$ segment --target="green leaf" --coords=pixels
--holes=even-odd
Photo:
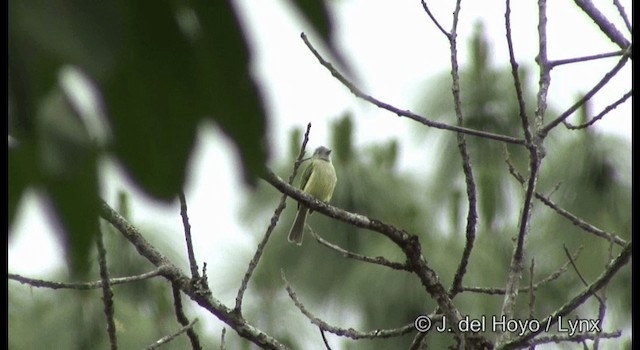
[[[321,37],[325,44],[331,43],[332,35],[332,27],[331,18],[324,0],[291,0],[292,3],[310,23],[314,29]]]
[[[88,257],[92,247],[93,240],[99,228],[97,190],[98,192],[97,171],[95,164],[95,157],[88,157],[73,174],[61,178],[51,179],[47,187],[50,198],[54,204],[55,212],[62,226],[61,237],[72,274],[83,276],[89,268]]]
[[[262,98],[250,74],[251,54],[246,39],[243,35],[238,19],[229,3],[220,1],[202,1],[194,1],[194,10],[198,17],[202,32],[194,43],[201,68],[200,75],[203,79],[203,90],[208,92],[206,99],[209,103],[210,116],[232,139],[237,145],[242,162],[245,180],[252,185],[263,169],[267,156],[267,145],[265,141],[266,118]]]
[[[23,193],[31,181],[32,175],[35,169],[33,169],[32,162],[27,155],[25,151],[16,147],[9,147],[8,154],[8,209],[9,233],[12,232],[11,228]]]
[[[124,26],[124,44],[118,55],[118,63],[114,75],[105,83],[105,95],[115,135],[115,150],[139,185],[153,196],[168,200],[173,199],[183,185],[189,156],[195,140],[197,125],[203,117],[210,116],[236,144],[243,162],[245,179],[253,182],[264,165],[266,154],[264,141],[265,125],[262,101],[249,74],[249,53],[236,18],[229,4],[218,2],[194,2],[194,8],[175,8],[166,3],[151,1],[124,2],[121,7],[121,15]]]
[[[188,157],[194,142],[196,124],[203,111],[190,45],[181,33],[175,20],[173,8],[167,2],[145,1],[121,1],[120,18],[123,24],[123,44],[117,54],[117,64],[113,73],[103,86],[109,116],[111,120],[115,138],[114,148],[116,153],[136,182],[147,192],[157,198],[168,200],[173,199],[184,183]]]
[[[310,23],[314,30],[320,37],[323,43],[330,51],[332,56],[343,70],[349,73],[353,72],[348,63],[348,62],[341,54],[334,43],[333,36],[333,21],[328,9],[326,0],[291,0],[291,2],[301,13],[304,18]]]
[[[60,90],[56,89],[44,100],[37,117],[38,151],[40,170],[46,191],[52,201],[52,206],[61,226],[57,232],[64,244],[72,273],[83,275],[88,270],[88,257],[94,235],[99,228],[98,213],[99,208],[97,171],[96,166],[96,152],[85,128],[80,119],[76,116]]]
[[[117,1],[94,6],[80,0],[63,0],[53,3],[35,0],[15,1],[9,1],[9,113],[10,135],[17,140],[20,148],[10,151],[10,185],[9,216],[13,219],[21,195],[29,185],[42,185],[62,226],[61,234],[74,270],[81,269],[97,226],[98,185],[96,171],[97,153],[82,124],[73,113],[56,86],[62,65],[71,65],[83,71],[98,85],[113,132],[112,149],[138,185],[153,197],[167,200],[172,199],[183,186],[190,153],[194,144],[197,126],[206,116],[216,122],[238,147],[246,179],[253,183],[264,166],[267,155],[265,137],[266,121],[262,99],[250,75],[251,54],[231,5],[226,2],[193,1],[191,9],[174,2],[137,1]]]
[[[120,26],[115,16],[115,8],[111,2],[89,2],[81,0],[63,0],[57,1],[35,0],[9,0],[9,16],[10,42],[20,41],[20,45],[28,45],[40,51],[40,55],[28,58],[31,64],[34,60],[53,59],[59,63],[64,62],[82,67],[96,77],[108,72],[113,62],[113,53],[115,49]]]

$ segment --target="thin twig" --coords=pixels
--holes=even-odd
[[[327,61],[322,57],[309,41],[306,35],[302,32],[301,38],[319,62],[341,83],[346,87],[357,97],[369,102],[378,107],[389,111],[399,116],[403,116],[430,127],[458,132],[471,135],[500,141],[513,144],[524,145],[524,140],[519,138],[461,127],[433,121],[407,110],[402,110],[368,95],[364,93],[346,78]]]
[[[506,292],[501,311],[501,315],[507,319],[511,319],[513,317],[519,289],[519,284],[524,266],[525,250],[526,237],[530,228],[530,219],[533,208],[533,198],[538,178],[542,155],[537,145],[533,144],[529,146],[530,162],[530,172],[523,204],[517,238],[508,272],[506,288]],[[503,332],[498,339],[498,344],[503,343],[511,333]]]
[[[527,143],[531,143],[532,139],[532,136],[529,124],[529,119],[527,115],[525,101],[519,74],[519,65],[515,58],[514,50],[511,31],[511,20],[510,13],[511,15],[510,0],[506,0],[505,20],[506,34],[506,38],[508,46],[508,50],[512,76],[519,109],[519,115],[521,120],[523,132]]]
[[[555,211],[560,215],[571,221],[574,225],[579,227],[585,231],[601,238],[612,241],[620,246],[624,246],[628,243],[626,241],[614,234],[607,232],[596,227],[586,222],[570,212],[558,206],[558,205],[542,194],[536,191],[536,198]]]
[[[598,315],[599,324],[603,326],[607,308],[606,306],[607,298],[607,290],[608,284],[602,288],[601,293],[601,302],[599,306]],[[597,332],[596,336],[594,339],[594,344],[593,346],[594,350],[598,350],[602,332],[602,326]],[[608,252],[608,262],[613,260],[613,248],[614,244],[613,241],[610,241]]]
[[[423,8],[428,15],[437,27],[445,36],[449,40],[451,40],[451,34],[448,33],[439,23],[433,15],[427,5],[425,0],[421,0],[421,1]]]
[[[505,157],[505,161],[508,167],[508,172],[512,175],[520,184],[524,189],[524,187],[526,181],[524,177],[516,168],[511,161],[510,154],[508,149],[505,144],[503,148],[503,149]]]
[[[613,2],[617,9],[620,16],[623,20],[629,32],[633,31],[632,30],[631,22],[630,21],[623,6],[622,5],[619,1],[620,0],[613,0]]]
[[[117,229],[128,241],[134,245],[139,254],[158,267],[163,266],[162,276],[179,287],[181,291],[187,295],[204,309],[208,311],[235,330],[240,336],[252,342],[261,348],[282,350],[287,349],[285,345],[268,334],[249,323],[241,316],[212,296],[210,291],[206,285],[194,285],[192,279],[183,273],[177,266],[150,244],[146,240],[141,234],[139,230],[102,200],[100,215]]]
[[[431,327],[428,331],[422,332],[417,332],[408,349],[409,350],[415,350],[424,349],[424,345],[423,343],[426,338],[427,335],[429,330],[433,329],[435,327]]]
[[[116,329],[114,320],[115,310],[113,300],[113,292],[110,285],[109,274],[107,266],[106,250],[104,245],[102,231],[98,229],[96,242],[97,246],[99,267],[100,273],[104,307],[104,311],[107,321],[107,331],[111,350],[117,350],[117,340]]]
[[[625,65],[629,57],[629,51],[627,51],[613,68],[603,76],[603,78],[590,90],[580,99],[559,116],[542,128],[539,132],[540,138],[545,138],[548,132],[567,118],[593,96],[617,74]]]
[[[551,69],[547,52],[547,13],[546,0],[538,0],[538,18],[539,16],[538,31],[539,42],[538,49],[538,55],[536,60],[540,69],[539,82],[535,115],[535,130],[539,132],[544,120],[544,114],[547,108],[547,97],[550,84],[550,71]],[[540,140],[534,140],[537,142],[544,138],[540,136]]]
[[[185,332],[187,332],[192,329],[196,322],[198,322],[198,321],[196,317],[192,322],[181,328],[181,329],[174,333],[170,335],[165,336],[161,338],[152,344],[147,347],[148,350],[151,350],[156,349],[162,345],[167,343],[171,341],[180,335]]]
[[[192,278],[192,279],[197,280],[200,278],[193,248],[191,233],[191,224],[190,226],[187,210],[187,205],[185,196],[184,192],[180,191],[179,195],[180,207],[180,212],[182,219],[187,248],[188,256]]]
[[[595,339],[598,335],[601,338],[616,338],[621,337],[622,333],[619,329],[618,331],[609,333],[592,334],[588,333],[584,334],[578,334],[570,336],[564,335],[554,335],[541,337],[537,337],[537,338],[522,344],[522,346],[534,346],[552,343],[554,344],[558,344],[562,342],[582,342],[585,340]]]
[[[520,219],[519,228],[507,278],[506,292],[501,311],[501,316],[507,319],[513,318],[519,289],[519,284],[524,266],[525,250],[526,237],[530,228],[530,219],[533,208],[533,197],[535,192],[541,160],[541,156],[536,145],[530,145],[530,172]],[[498,344],[502,344],[511,335],[507,332],[502,332],[498,339]]]
[[[535,294],[535,289],[533,288],[533,284],[535,268],[535,261],[532,257],[529,272],[529,305],[529,319],[533,319],[534,317]]]
[[[178,321],[181,325],[185,327],[189,325],[190,323],[184,312],[181,300],[181,293],[179,287],[172,283],[172,289],[174,304],[174,310]],[[194,350],[201,350],[202,348],[200,344],[199,338],[197,334],[190,326],[186,331],[189,339]]]
[[[618,31],[614,24],[609,21],[595,6],[590,0],[574,0],[575,4],[581,9],[597,24],[600,29],[610,40],[618,45],[622,49],[626,49],[631,46],[630,42],[625,38],[623,34]]]
[[[465,232],[465,246],[451,286],[449,292],[450,298],[454,298],[462,286],[462,282],[468,266],[470,256],[474,246],[476,235],[478,217],[477,204],[477,190],[470,158],[465,137],[463,133],[456,133],[457,145],[462,161],[462,168],[465,180],[468,209]],[[462,101],[460,95],[460,81],[457,48],[457,27],[460,9],[460,1],[457,1],[455,10],[453,16],[453,23],[450,37],[451,66],[452,86],[452,94],[454,102],[454,109],[458,126],[464,126],[464,118],[462,110]],[[464,341],[460,338],[462,342],[460,346],[463,346]]]
[[[49,281],[29,278],[16,274],[8,273],[8,279],[12,280],[35,287],[41,288],[58,289],[65,289],[88,290],[102,288],[102,281],[86,282],[74,282],[70,283]],[[140,275],[116,278],[109,278],[109,285],[116,285],[140,281],[162,275],[163,268],[161,267],[155,270]]]
[[[535,193],[535,197],[556,212],[570,221],[575,225],[581,228],[586,232],[593,234],[596,236],[612,241],[620,246],[624,246],[627,242],[614,234],[606,232],[586,222],[570,212],[560,207],[554,202],[549,199],[548,196],[536,191]],[[524,185],[525,181],[523,177],[515,168],[507,156],[506,161],[510,172],[518,182]],[[554,190],[557,190],[557,185]]]
[[[622,55],[627,51],[623,50],[620,50],[612,52],[592,55],[573,58],[556,60],[549,61],[549,68],[551,69],[561,65],[577,63],[606,58],[620,56]]]
[[[237,294],[234,311],[241,315],[241,311],[244,294],[248,286],[249,281],[259,262],[265,247],[278,221],[281,214],[286,207],[286,200],[287,196],[283,193],[279,204],[275,210],[269,225],[252,258],[246,271]],[[308,123],[298,157],[295,163],[291,174],[289,178],[288,184],[291,185],[296,175],[305,153],[306,146],[308,141],[311,127],[311,123]]]
[[[320,331],[323,342],[327,350],[331,350],[331,348],[325,335],[325,334],[324,330],[320,327],[318,327],[319,331]]]
[[[601,291],[602,297],[601,295],[602,300],[599,306],[598,312],[598,316],[599,324],[603,325],[606,312],[607,286],[604,286]],[[593,350],[599,350],[600,341],[602,337],[603,331],[602,333],[602,328],[599,328],[594,339]]]
[[[566,272],[570,264],[569,260],[557,270],[545,278],[537,282],[531,286],[525,287],[519,289],[519,293],[529,292],[532,287],[534,291],[538,289],[543,285],[559,278],[562,273]],[[494,288],[472,287],[463,287],[463,292],[470,292],[486,294],[491,295],[504,295],[506,292],[506,290],[502,288]],[[576,251],[573,256],[574,260],[578,258],[584,246],[580,246]]]
[[[415,330],[413,322],[402,327],[394,329],[380,329],[367,332],[358,331],[352,328],[346,329],[333,326],[311,314],[297,296],[295,292],[290,285],[283,271],[281,271],[281,276],[285,284],[285,287],[290,297],[298,309],[309,319],[311,323],[317,326],[321,329],[336,335],[347,337],[353,339],[365,339],[388,338],[400,336],[411,332]]]
[[[415,327],[418,331],[414,337],[408,349],[411,350],[417,350],[426,349],[426,345],[427,337],[430,333],[434,332],[438,332],[439,327],[446,321],[443,314],[439,312],[439,308],[437,308],[431,314],[427,315],[421,315],[415,319],[414,323]],[[427,319],[431,320],[430,321],[427,327],[423,326],[419,323]]]
[[[632,90],[629,91],[619,99],[610,105],[603,109],[603,111],[597,115],[587,122],[579,125],[575,126],[571,124],[565,120],[563,123],[567,128],[571,130],[575,130],[584,128],[588,127],[596,122],[602,118],[612,110],[616,108],[616,107],[624,102],[630,97],[632,96]]]
[[[570,263],[580,280],[582,281],[583,285],[588,286],[588,283],[584,278],[577,267],[568,250],[568,249],[564,243],[563,245],[563,249],[565,253],[565,254],[569,260]]]
[[[332,243],[325,240],[312,229],[310,229],[312,236],[321,244],[337,252],[343,256],[349,258],[366,262],[380,265],[389,267],[396,270],[410,271],[410,268],[405,264],[390,261],[381,256],[375,257],[371,257],[354,253]]]
[[[226,328],[224,327],[222,328],[221,337],[220,350],[225,350],[226,348],[225,344],[225,340]]]
[[[571,256],[566,246],[566,245],[563,244],[563,249],[571,264],[571,265],[579,278],[583,284],[583,285],[587,286],[589,285],[585,278],[583,277],[574,261]],[[594,293],[594,297],[596,297],[601,304],[604,302],[597,293]]]
[[[536,189],[540,167],[544,153],[542,139],[537,132],[530,134],[526,144],[529,152],[529,174],[524,197],[516,242],[508,271],[505,293],[500,315],[508,320],[513,318],[519,291],[519,285],[524,266],[526,238],[530,229],[530,220],[533,209],[533,199]],[[546,0],[538,0],[538,29],[539,45],[537,62],[540,68],[539,88],[537,96],[537,101],[534,130],[538,130],[542,123],[547,106],[547,95],[550,82],[550,74],[548,66],[547,49],[547,27]],[[510,338],[511,333],[502,331],[498,336],[497,345],[505,343]],[[526,135],[529,124],[525,117],[522,121],[525,135]]]
[[[615,258],[595,281],[569,301],[545,318],[540,323],[540,328],[536,331],[532,332],[528,332],[521,336],[511,340],[503,345],[501,349],[514,349],[525,345],[538,334],[547,330],[559,320],[559,317],[564,317],[573,311],[582,304],[590,297],[609,282],[613,276],[615,276],[620,269],[628,263],[632,253],[632,244],[630,241],[622,250],[619,255]]]

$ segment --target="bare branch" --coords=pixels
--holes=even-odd
[[[531,133],[526,138],[526,143],[529,153],[529,174],[524,197],[516,242],[508,271],[505,294],[501,311],[501,316],[507,319],[513,319],[515,308],[519,292],[519,284],[524,268],[526,238],[530,229],[530,219],[533,209],[533,199],[536,189],[541,162],[545,152],[542,143],[543,138]],[[542,124],[547,106],[547,95],[550,82],[550,75],[547,54],[547,27],[546,0],[538,0],[538,28],[539,46],[537,62],[540,68],[539,88],[537,95],[537,103],[534,130],[538,130]],[[497,337],[497,345],[505,343],[512,333],[502,331]],[[526,137],[530,126],[524,112],[521,108],[523,131]],[[517,66],[512,65],[512,71],[515,69],[514,80],[518,77]]]
[[[287,196],[283,194],[281,197],[279,205],[275,210],[268,227],[251,260],[243,278],[236,297],[235,310],[238,314],[241,314],[242,301],[250,279],[258,264],[260,259],[273,231],[279,220],[279,217],[286,207],[286,200]],[[288,184],[291,185],[296,175],[305,153],[306,146],[308,141],[311,127],[311,123],[308,123],[298,157],[294,165],[292,173],[289,178]]]
[[[117,350],[117,340],[116,329],[114,319],[115,310],[113,300],[113,292],[110,285],[109,274],[107,266],[106,250],[104,246],[102,231],[98,229],[96,242],[97,246],[99,267],[101,280],[101,284],[103,297],[104,311],[107,321],[107,331],[109,339],[110,347],[113,350]]]
[[[529,319],[533,319],[534,317],[535,294],[535,290],[533,286],[534,275],[535,269],[535,261],[532,257],[531,261],[529,273],[529,305],[528,303],[529,309]]]
[[[365,216],[348,212],[317,199],[286,183],[270,170],[266,169],[263,179],[268,182],[281,192],[291,197],[313,210],[333,218],[358,227],[382,234],[398,245],[406,255],[408,266],[417,275],[426,291],[434,298],[443,312],[453,324],[457,324],[461,317],[460,313],[453,304],[442,284],[436,272],[432,269],[423,255],[421,246],[417,237],[395,227]]]
[[[580,272],[577,266],[571,256],[566,246],[566,245],[563,244],[563,249],[565,253],[565,254],[568,258],[570,263],[580,280],[582,281],[583,285],[588,286],[588,284]],[[595,293],[594,292],[594,297],[596,297],[601,304],[603,302],[601,298]]]
[[[187,327],[190,323],[184,312],[181,300],[181,296],[180,289],[174,284],[172,284],[172,289],[174,304],[174,308],[177,320],[183,327]],[[202,348],[200,344],[199,338],[197,334],[190,326],[186,331],[189,339],[194,350],[201,350]]]
[[[602,294],[598,312],[598,319],[600,324],[603,326],[606,313],[607,290],[608,284],[602,288],[601,294]],[[602,329],[599,329],[594,340],[594,350],[598,350],[601,337],[602,333]],[[609,261],[613,261],[613,249],[614,243],[611,241],[609,245],[608,254]]]
[[[519,283],[524,266],[525,250],[526,237],[530,228],[530,218],[533,208],[533,198],[537,183],[542,155],[537,145],[533,144],[529,146],[530,162],[530,172],[523,204],[516,243],[509,268],[506,287],[506,292],[501,312],[501,315],[507,319],[513,318],[515,305],[517,300]],[[499,337],[498,344],[504,342],[510,333],[504,331]]]
[[[616,235],[602,230],[586,222],[575,215],[564,209],[560,207],[548,198],[540,193],[536,191],[536,198],[565,218],[572,222],[575,225],[581,228],[586,232],[593,234],[596,236],[612,241],[620,246],[624,246],[628,243],[626,241]]]
[[[402,110],[390,105],[364,93],[334,68],[332,64],[325,60],[311,44],[303,32],[301,38],[320,63],[341,83],[346,87],[357,97],[369,102],[378,107],[389,111],[399,116],[403,116],[430,127],[458,132],[471,135],[500,141],[513,144],[523,145],[525,140],[509,136],[471,129],[459,126],[455,126],[430,120],[407,110]]]
[[[579,271],[568,250],[566,246],[566,245],[563,244],[563,249],[571,265],[579,278],[585,286],[588,286],[588,284],[582,275]]]
[[[185,196],[184,192],[180,191],[179,195],[180,207],[180,213],[182,218],[187,249],[192,279],[199,280],[200,278],[198,270],[198,267],[193,249],[191,233],[191,224],[190,226],[187,210],[187,205]]]
[[[425,0],[421,0],[421,1],[423,8],[428,15],[437,27],[445,36],[449,40],[451,40],[451,36],[439,23],[433,15],[429,9],[427,5]]]
[[[331,350],[331,348],[325,335],[325,334],[324,330],[320,327],[318,327],[319,330],[321,334],[323,341],[324,344],[327,350]]]
[[[629,51],[627,51],[613,68],[613,69],[606,73],[602,79],[589,91],[580,99],[559,116],[542,128],[539,132],[540,138],[545,138],[548,132],[567,118],[594,95],[616,75],[625,65],[629,57]]]
[[[151,345],[146,348],[150,350],[156,349],[162,345],[167,343],[171,341],[180,335],[185,332],[187,332],[192,329],[196,322],[198,322],[197,318],[191,322],[185,326],[184,326],[179,330],[175,333],[166,336],[161,338],[155,342]]]
[[[558,66],[563,65],[576,63],[581,62],[585,62],[593,60],[619,56],[623,55],[627,51],[623,50],[616,51],[607,53],[592,55],[580,57],[566,59],[554,60],[549,62],[549,68],[552,69]]]
[[[389,267],[396,270],[410,271],[409,267],[405,264],[390,261],[381,256],[376,257],[372,257],[366,256],[351,252],[339,246],[325,240],[312,229],[310,227],[310,232],[317,242],[337,252],[345,257],[370,263]]]
[[[221,341],[220,348],[221,350],[225,350],[225,341],[226,329],[224,326],[221,333]]]
[[[604,324],[604,320],[606,312],[606,301],[607,297],[606,294],[607,286],[604,286],[601,291],[602,295],[602,299],[598,310],[598,316],[599,324]],[[596,333],[596,335],[594,339],[594,344],[593,348],[594,350],[598,350],[599,348],[600,341],[602,337],[603,333],[601,329]]]
[[[570,261],[568,261],[564,264],[557,270],[545,278],[537,282],[531,286],[520,288],[519,293],[528,292],[533,288],[534,291],[541,287],[543,285],[559,278],[561,274],[565,272],[570,265]],[[503,295],[506,293],[505,289],[497,288],[468,287],[463,287],[463,292],[470,292],[486,294],[491,295]],[[584,246],[580,246],[573,256],[574,261],[579,256]]]
[[[507,42],[512,75],[519,109],[519,115],[521,120],[523,132],[527,143],[531,143],[532,139],[532,136],[529,124],[529,119],[526,112],[526,108],[522,86],[519,76],[519,65],[515,58],[511,30],[511,20],[510,13],[511,15],[510,0],[506,0],[505,20],[506,34],[506,38]]]
[[[241,315],[229,308],[212,296],[210,291],[205,285],[192,283],[192,279],[182,273],[178,267],[145,240],[136,228],[104,202],[101,202],[101,210],[100,215],[122,233],[124,237],[132,243],[140,254],[156,266],[163,266],[162,275],[178,287],[184,293],[206,310],[231,327],[242,337],[249,340],[261,348],[272,349],[288,349],[285,345],[261,330],[248,323]]]
[[[617,9],[621,18],[622,18],[625,24],[630,33],[632,29],[631,23],[628,17],[624,8],[619,1],[620,0],[613,0],[613,2]]]
[[[588,127],[596,122],[602,118],[612,110],[616,108],[616,107],[624,102],[630,97],[632,96],[632,89],[619,99],[612,104],[608,106],[600,113],[587,122],[579,125],[575,126],[571,124],[565,120],[563,123],[567,128],[571,130],[575,130],[584,128]]]
[[[605,238],[609,241],[612,241],[620,246],[625,246],[626,241],[615,235],[604,231],[588,223],[566,210],[560,207],[546,196],[536,191],[535,194],[536,198],[565,218],[572,222],[575,225],[581,228],[585,231],[593,234],[601,238]],[[525,181],[523,177],[515,168],[507,155],[506,161],[510,172],[518,182],[524,185]]]
[[[622,49],[626,49],[631,46],[630,42],[618,31],[614,24],[609,21],[595,6],[590,0],[574,0],[577,6],[581,9],[597,24],[600,29],[610,40],[616,44]]]
[[[503,150],[503,152],[505,156],[505,161],[508,167],[508,170],[511,175],[520,183],[520,185],[524,187],[526,181],[524,177],[516,168],[511,161],[510,154],[506,145],[504,145]]]
[[[453,298],[461,290],[463,278],[466,272],[472,250],[475,242],[478,216],[477,207],[477,191],[469,154],[465,137],[463,133],[456,133],[457,145],[462,161],[462,169],[464,173],[468,206],[467,221],[465,231],[465,246],[449,292],[450,297]],[[460,95],[459,70],[457,52],[457,27],[460,9],[460,1],[457,1],[455,10],[453,16],[453,24],[449,38],[450,42],[451,61],[452,91],[455,113],[458,126],[464,125],[464,117],[462,111],[462,103]]]
[[[539,132],[539,128],[542,126],[547,106],[547,98],[550,81],[550,71],[551,69],[547,53],[547,25],[546,0],[538,0],[538,15],[539,19],[538,28],[539,46],[538,50],[537,63],[540,68],[539,83],[537,98],[537,107],[535,113],[535,130]],[[545,137],[540,137],[540,140],[534,140],[538,142]]]
[[[563,317],[569,314],[583,303],[596,292],[610,281],[622,267],[628,263],[632,253],[632,244],[630,241],[620,253],[608,266],[596,280],[576,296],[540,322],[540,327],[538,331],[534,332],[528,332],[521,336],[511,340],[504,344],[501,349],[514,349],[522,346],[526,344],[538,334],[544,331],[554,324],[558,322],[559,317]]]
[[[610,333],[588,334],[577,334],[572,336],[560,335],[555,335],[540,337],[537,338],[522,344],[521,346],[533,346],[551,343],[557,344],[563,342],[582,342],[585,340],[594,339],[599,336],[601,338],[615,338],[620,337],[622,333],[619,329],[618,331]]]
[[[427,332],[417,332],[408,349],[411,350],[417,350],[424,349],[424,345],[423,343],[426,338],[427,333],[428,335],[428,330]],[[433,328],[434,327],[430,328],[433,329]]]
[[[33,287],[55,289],[65,289],[88,290],[102,288],[102,281],[88,282],[77,282],[73,283],[57,282],[29,278],[20,275],[8,273],[8,279],[17,281],[23,284],[27,284]],[[109,278],[109,285],[116,285],[135,282],[151,278],[162,275],[163,271],[163,266],[150,272],[139,275],[119,278]]]
[[[382,329],[365,332],[358,331],[351,328],[346,329],[333,326],[318,318],[309,312],[293,290],[283,271],[281,271],[282,278],[285,283],[285,287],[290,297],[296,306],[314,325],[318,326],[321,330],[325,330],[336,335],[347,337],[353,339],[365,339],[388,338],[400,336],[411,332],[415,330],[413,322],[402,327],[394,329]]]

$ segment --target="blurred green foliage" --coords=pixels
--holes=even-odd
[[[8,63],[9,136],[9,226],[13,220],[23,192],[32,185],[43,189],[61,225],[60,238],[65,245],[73,273],[86,273],[86,262],[93,237],[98,228],[98,197],[99,185],[95,165],[103,151],[114,154],[143,191],[159,200],[172,201],[184,183],[188,160],[194,144],[196,129],[204,118],[212,120],[231,138],[237,148],[245,180],[252,185],[262,171],[269,152],[265,131],[267,122],[261,95],[250,75],[251,51],[230,1],[181,0],[175,1],[118,1],[94,3],[77,0],[48,1],[34,0],[8,2]],[[80,112],[70,102],[71,97],[60,87],[61,71],[70,67],[82,73],[100,94],[102,112],[112,133],[109,144],[101,143],[92,137]],[[326,44],[331,42],[332,26],[325,2],[297,0],[291,2],[296,6]]]
[[[99,187],[96,162],[105,151],[116,156],[143,191],[160,200],[171,200],[182,187],[197,125],[206,117],[217,123],[237,146],[246,181],[252,184],[265,164],[269,151],[265,129],[268,122],[259,90],[249,75],[251,52],[231,5],[224,1],[123,1],[92,3],[75,0],[49,2],[34,0],[9,0],[9,122],[9,220],[11,224],[23,192],[32,185],[44,190],[62,223],[61,240],[65,242],[73,271],[97,273],[91,250],[93,233],[100,229],[97,212]],[[283,324],[282,310],[292,306],[290,300],[282,297],[281,269],[312,313],[338,326],[369,330],[402,326],[432,311],[436,306],[414,275],[348,259],[315,243],[308,231],[302,248],[289,244],[284,239],[295,214],[295,203],[291,200],[250,284],[244,315],[272,335],[297,348],[307,343],[296,332],[307,324]],[[433,178],[400,171],[401,139],[356,148],[354,118],[347,114],[333,122],[331,146],[338,182],[332,204],[394,225],[420,237],[423,253],[446,287],[450,286],[465,243],[466,190],[454,133],[428,130],[428,136],[441,133],[440,153],[424,152],[435,169]],[[628,142],[586,130],[563,133],[546,140],[547,151],[538,188],[562,207],[609,232],[631,240],[630,155]],[[467,136],[479,198],[479,222],[477,238],[464,281],[464,286],[503,287],[523,194],[521,186],[508,174],[502,143]],[[105,348],[107,343],[99,291],[21,292],[25,287],[9,286],[9,349],[45,348]],[[519,137],[523,136],[510,70],[492,67],[486,40],[480,26],[471,44],[472,60],[460,73],[464,126]],[[575,263],[589,282],[601,272],[608,257],[609,243],[585,233],[536,201],[528,245],[528,261],[534,258],[536,282],[566,263],[563,244],[572,252],[583,245],[583,253]],[[121,348],[139,348],[179,328],[174,319],[170,291],[162,281],[153,280],[117,287],[116,313]],[[112,130],[111,141],[103,145],[95,140],[60,85],[60,69],[70,66],[82,71],[101,94],[103,109]],[[314,214],[308,220],[316,234],[351,251],[403,263],[403,254],[384,237]],[[584,288],[572,270],[538,290],[533,316],[544,316]],[[606,289],[611,305],[607,315],[607,330],[630,325],[631,277],[625,268]],[[144,272],[149,268],[119,235],[105,234],[110,269],[126,276]],[[498,314],[503,298],[464,292],[453,300],[462,313],[475,317]],[[291,1],[331,48],[332,27],[325,2]],[[454,124],[455,118],[449,89],[424,89],[435,93],[423,97],[425,115]],[[246,207],[245,215],[269,217],[279,194],[268,186],[259,186]],[[390,349],[407,347],[413,335],[387,340],[344,341],[344,348]],[[295,159],[302,134],[299,129],[292,134],[289,159],[275,167],[280,174],[288,174]],[[525,177],[528,165],[526,149],[508,145],[510,159]],[[533,116],[534,98],[526,67],[520,69],[528,115]],[[451,338],[434,334],[428,343],[435,349],[450,345]],[[593,317],[598,306],[592,301],[579,311],[581,317]],[[447,71],[430,86],[450,86],[450,76]],[[518,316],[527,317],[529,310],[523,295]],[[171,247],[157,247],[175,261]],[[188,345],[182,336],[173,345],[180,349]],[[30,337],[35,324],[44,331],[37,337]],[[522,285],[530,278],[526,272]]]
[[[36,288],[10,282],[8,287],[9,349],[104,349],[109,348],[101,289],[80,290]],[[145,348],[166,335],[174,333],[182,327],[176,320],[171,287],[163,277],[157,277],[135,282],[112,286],[114,293],[115,321],[119,349],[140,349]],[[154,267],[136,252],[125,238],[110,225],[103,223],[101,228],[107,254],[107,262],[111,277],[133,276],[152,271]],[[128,207],[128,195],[122,193],[116,208],[129,222],[149,233],[150,237],[168,235],[159,228],[132,222]],[[153,240],[153,244],[166,256],[180,266],[186,266],[185,256],[165,240]],[[204,322],[197,322],[195,328],[205,349],[218,347],[219,338],[205,332]],[[186,336],[179,336],[164,347],[175,349],[185,349],[191,346]],[[89,276],[99,276],[96,249],[89,256]],[[46,277],[49,281],[70,281],[65,270]],[[189,304],[184,296],[185,313],[189,313]]]

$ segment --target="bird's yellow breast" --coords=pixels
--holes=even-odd
[[[331,163],[324,160],[315,159],[311,165],[313,168],[308,180],[303,190],[304,192],[317,198],[323,201],[329,201],[333,194],[337,179],[334,167]]]

